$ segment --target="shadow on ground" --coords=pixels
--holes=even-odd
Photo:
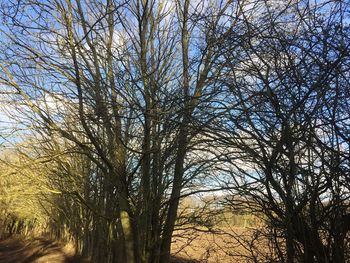
[[[69,263],[87,263],[88,261],[84,260],[80,257],[67,255],[63,250],[61,245],[56,242],[41,238],[27,239],[13,238],[1,241],[0,242],[0,262],[3,263]]]
[[[34,238],[30,239],[16,238],[13,238],[0,241],[0,263],[90,263],[89,261],[82,258],[78,256],[67,255],[60,244],[57,242],[51,241],[44,238]],[[192,260],[173,256],[170,261],[170,263],[199,263],[199,261]]]

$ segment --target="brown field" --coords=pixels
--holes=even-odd
[[[257,235],[258,231],[248,228],[237,227],[222,229],[212,232],[203,231],[200,229],[194,229],[179,231],[175,234],[172,249],[173,254],[181,258],[195,262],[216,263],[228,263],[233,262],[237,263],[246,262],[253,262],[251,252],[253,248],[259,248],[259,250],[263,252],[263,248],[266,247],[266,240]],[[258,254],[254,255],[259,258]]]

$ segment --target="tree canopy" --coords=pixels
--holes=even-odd
[[[350,52],[349,1],[267,0],[200,1],[180,0],[54,0],[46,1],[1,1],[0,52],[0,128],[1,158],[0,186],[2,213],[0,234],[5,237],[14,233],[36,232],[38,228],[50,234],[52,239],[73,239],[78,252],[95,262],[170,263],[172,238],[185,217],[189,226],[200,225],[212,230],[211,216],[239,210],[257,215],[264,223],[254,234],[264,236],[269,249],[253,247],[256,236],[252,235],[249,262],[345,262],[349,256],[348,241],[350,226],[349,200],[350,128],[349,72]],[[181,203],[187,196],[202,196],[206,204],[183,217]],[[218,201],[204,198],[210,194],[220,197]]]

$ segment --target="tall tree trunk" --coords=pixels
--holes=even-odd
[[[121,224],[123,232],[124,237],[125,247],[126,263],[136,263],[135,250],[134,237],[132,229],[132,223],[131,218],[129,212],[125,209],[121,209],[120,214]]]
[[[184,163],[187,151],[188,125],[191,113],[191,102],[189,94],[190,77],[189,74],[189,41],[188,30],[187,26],[190,0],[185,0],[183,9],[181,41],[182,41],[182,51],[183,73],[183,93],[184,99],[183,118],[180,127],[177,144],[177,149],[174,172],[174,177],[171,195],[170,197],[168,210],[163,232],[160,253],[160,263],[168,263],[170,259],[172,237],[177,216],[177,212],[179,203],[180,195],[182,187],[184,171]]]
[[[175,222],[177,218],[177,213],[179,202],[181,189],[182,189],[183,178],[184,170],[184,162],[186,153],[187,137],[187,133],[184,128],[180,131],[179,136],[178,149],[175,166],[174,175],[174,179],[172,191],[171,196],[169,202],[169,206],[166,220],[164,228],[163,233],[162,241],[160,251],[161,255],[160,256],[160,263],[168,263],[170,259],[170,253],[172,236],[174,229]]]

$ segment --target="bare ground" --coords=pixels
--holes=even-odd
[[[254,243],[251,241],[255,232],[252,229],[239,227],[232,228],[222,229],[219,231],[213,232],[194,230],[178,231],[174,236],[174,242],[172,246],[172,253],[181,258],[189,260],[190,258],[193,262],[208,263],[240,263],[253,262],[251,251],[253,249],[263,252],[266,245],[266,239],[254,237]],[[258,254],[254,257],[259,258]]]
[[[232,262],[237,263],[246,262],[250,262],[246,256],[248,251],[245,249],[245,245],[239,241],[234,239],[233,235],[242,237],[247,236],[251,236],[252,232],[242,228],[238,228],[228,231],[224,234],[203,232],[198,230],[190,231],[180,231],[175,233],[174,240],[172,247],[172,252],[173,256],[170,263],[228,263]],[[68,248],[60,243],[43,238],[28,238],[26,239],[18,237],[0,241],[0,263],[91,263],[91,262],[78,256],[75,256],[73,250]]]
[[[75,256],[69,251],[66,250],[62,245],[57,242],[52,241],[42,238],[23,239],[19,238],[11,238],[0,242],[0,262],[3,263],[83,263],[87,263],[88,261],[82,259],[82,258]]]
[[[60,243],[43,238],[26,238],[18,237],[0,241],[0,263],[91,263],[91,262],[78,256],[75,256],[73,251]],[[171,263],[198,263],[199,261],[185,257],[177,256],[173,256],[171,259]]]

